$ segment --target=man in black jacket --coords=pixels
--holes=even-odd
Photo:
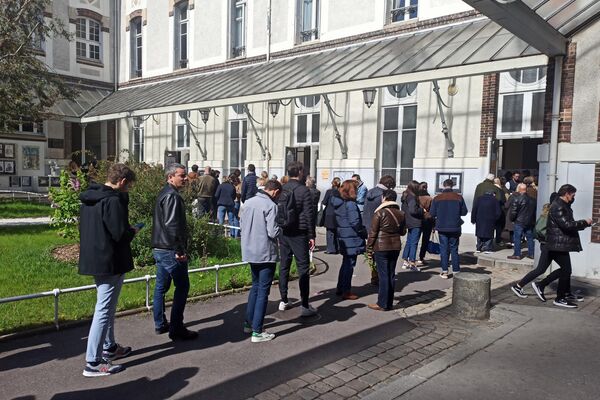
[[[571,205],[575,200],[576,188],[569,184],[564,184],[558,191],[558,198],[551,204],[548,216],[546,235],[546,244],[543,250],[548,253],[539,259],[541,263],[542,258],[548,266],[554,261],[560,266],[560,273],[558,280],[557,296],[553,303],[554,305],[569,308],[574,308],[578,306],[572,301],[583,301],[583,297],[570,293],[570,278],[572,269],[569,252],[582,250],[581,244],[578,232],[592,225],[592,219],[574,221]],[[532,286],[540,300],[545,302],[544,288],[556,278],[555,274],[550,274],[538,283],[532,282]]]
[[[257,182],[257,177],[255,171],[255,166],[252,164],[248,164],[248,174],[243,178],[241,192],[241,201],[242,203],[251,198],[255,196],[258,191]]]
[[[186,169],[183,165],[175,163],[166,168],[165,174],[167,182],[159,194],[156,201],[153,219],[152,241],[153,253],[157,267],[157,275],[153,301],[153,309],[155,328],[157,334],[169,332],[169,337],[173,340],[189,340],[197,337],[197,332],[191,331],[184,327],[183,316],[189,290],[189,285],[187,243],[188,237],[187,232],[185,204],[178,191],[184,186],[187,181]],[[171,320],[169,325],[165,313],[165,294],[169,289],[172,280],[175,288],[171,313]]]
[[[112,365],[110,361],[130,355],[132,348],[120,346],[114,339],[114,320],[117,304],[125,273],[133,269],[133,263],[130,244],[139,228],[130,227],[128,220],[128,201],[127,192],[135,180],[135,173],[123,164],[114,164],[108,169],[107,182],[103,185],[93,184],[79,196],[82,203],[80,210],[80,243],[79,274],[93,276],[97,290],[97,301],[93,318],[88,337],[86,356],[86,365],[82,374],[87,377],[105,376],[117,373],[125,368],[120,365]]]
[[[536,217],[536,200],[526,194],[527,186],[521,182],[516,189],[517,194],[510,205],[509,214],[509,218],[514,224],[514,251],[512,256],[508,256],[509,259],[522,259],[521,252],[521,241],[523,236],[527,238],[528,252],[527,257],[533,259],[534,257],[534,229]]]
[[[301,183],[303,176],[303,164],[299,162],[291,162],[286,169],[290,180],[283,186],[282,191],[291,191],[294,195],[297,220],[292,226],[284,229],[280,241],[280,263],[279,286],[281,301],[279,305],[279,310],[283,311],[289,308],[288,291],[289,272],[293,255],[295,256],[298,273],[301,299],[301,315],[305,317],[316,315],[316,310],[309,303],[309,252],[314,246],[316,234],[313,201],[312,195],[308,187]]]

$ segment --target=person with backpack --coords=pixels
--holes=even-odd
[[[378,299],[376,304],[369,304],[368,308],[378,311],[387,311],[393,309],[393,303],[395,284],[394,280],[396,264],[400,254],[401,246],[401,236],[406,235],[406,228],[404,220],[404,213],[400,211],[399,206],[396,201],[397,195],[394,190],[388,189],[382,194],[382,203],[376,210],[372,221],[367,243],[367,248],[369,252],[373,252],[379,279]]]
[[[401,209],[405,215],[406,224],[408,231],[405,248],[403,254],[403,260],[402,268],[414,271],[419,272],[420,268],[416,264],[417,248],[421,233],[422,223],[424,216],[424,210],[419,204],[417,197],[420,191],[420,185],[418,181],[413,181],[408,184],[406,191],[402,194],[401,203]]]
[[[277,215],[278,209],[276,201],[281,191],[282,185],[276,180],[265,181],[264,189],[260,189],[257,194],[246,202],[241,212],[241,225],[244,232],[241,243],[242,260],[250,264],[252,276],[252,286],[249,292],[245,323],[243,329],[245,333],[251,333],[251,343],[270,341],[276,336],[263,330],[264,317],[266,312],[270,290],[279,256],[277,240],[281,233],[281,229],[277,223]]]
[[[335,213],[334,208],[329,206],[332,197],[340,197],[339,190],[341,183],[341,179],[337,177],[334,177],[331,183],[332,187],[326,191],[322,204],[325,207],[324,212],[325,215],[324,220],[324,225],[326,229],[326,254],[338,254],[338,246],[335,217]]]
[[[347,300],[354,300],[358,299],[358,295],[351,293],[351,286],[353,271],[357,261],[357,257],[365,252],[365,240],[367,237],[367,232],[362,224],[360,216],[360,211],[356,202],[358,183],[353,180],[347,180],[342,183],[339,191],[341,197],[333,197],[330,202],[335,211],[335,216],[339,246],[339,250],[343,257],[338,277],[336,294]]]
[[[309,304],[309,290],[310,280],[309,269],[310,259],[309,252],[314,247],[316,234],[313,201],[313,197],[308,187],[301,183],[304,172],[304,168],[302,162],[294,161],[287,165],[287,174],[289,181],[283,186],[278,202],[277,222],[283,231],[279,241],[281,262],[280,260],[279,287],[281,298],[278,310],[283,311],[290,308],[290,303],[288,297],[288,283],[292,257],[295,257],[298,274],[301,300],[301,316],[308,317],[316,314],[316,309]]]

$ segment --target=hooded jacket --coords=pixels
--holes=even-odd
[[[130,244],[134,237],[136,231],[128,224],[128,195],[105,185],[93,184],[87,190],[80,194],[81,205],[80,210],[80,244],[79,273],[83,275],[104,276],[124,274],[134,268]]]
[[[404,218],[404,213],[399,209],[399,205],[394,201],[385,201],[376,210],[371,224],[371,228],[367,242],[367,249],[375,251],[401,251],[401,236],[406,234],[406,228]]]
[[[329,204],[334,207],[337,227],[337,231],[340,254],[345,255],[352,256],[364,253],[366,249],[365,246],[365,240],[367,237],[367,232],[362,224],[358,207],[355,201],[345,200],[339,197],[332,197]]]
[[[260,189],[257,194],[251,198],[245,203],[240,216],[241,228],[244,233],[241,238],[242,261],[253,263],[276,263],[279,259],[279,251],[277,239],[281,235],[282,229],[276,224],[277,205],[268,194]]]
[[[370,189],[367,193],[363,210],[362,218],[362,222],[367,232],[370,231],[371,224],[374,213],[377,208],[381,205],[383,192],[388,188],[381,184],[377,184],[374,188]]]

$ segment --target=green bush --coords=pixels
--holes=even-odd
[[[79,219],[80,205],[79,194],[88,187],[87,179],[81,171],[77,171],[77,179],[72,178],[67,170],[62,170],[60,177],[60,186],[57,188],[50,188],[50,198],[56,207],[52,216],[52,220],[51,225],[57,228],[60,235],[68,239],[79,239]]]

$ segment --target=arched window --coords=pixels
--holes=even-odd
[[[83,58],[97,61],[101,61],[101,28],[100,23],[92,19],[83,17],[76,18],[76,52],[77,58]]]
[[[131,77],[134,78],[142,76],[142,47],[143,43],[142,32],[142,17],[136,17],[131,20],[130,25],[130,55]]]

